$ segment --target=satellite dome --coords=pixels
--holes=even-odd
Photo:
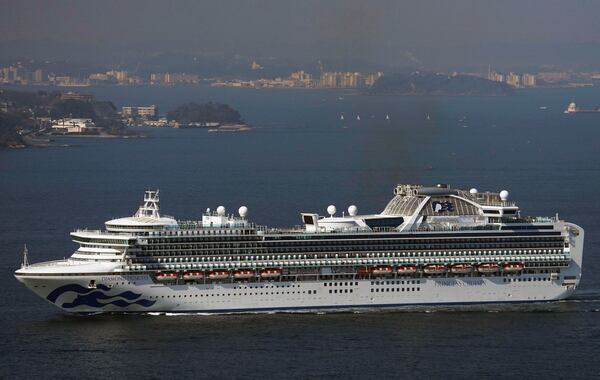
[[[356,216],[357,214],[358,209],[357,206],[353,205],[352,205],[348,207],[348,214],[351,216]]]
[[[248,208],[245,206],[241,206],[238,210],[240,217],[245,218],[248,212]]]
[[[224,206],[218,206],[217,209],[217,214],[220,216],[224,216],[226,211],[226,210]]]
[[[508,191],[504,190],[502,190],[499,195],[502,201],[506,201],[508,199],[509,193]]]
[[[331,205],[327,207],[327,213],[331,216],[335,215],[336,211],[336,207],[333,205]]]
[[[474,195],[478,193],[478,190],[475,188],[471,188],[469,192],[470,192],[470,194]]]

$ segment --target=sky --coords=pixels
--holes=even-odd
[[[220,0],[166,1],[148,0],[122,1],[56,0],[0,0],[0,45],[2,58],[31,54],[67,55],[82,52],[110,55],[127,54],[156,54],[162,52],[190,52],[204,54],[238,54],[248,56],[294,59],[321,59],[342,62],[368,61],[387,66],[413,64],[432,68],[491,63],[523,65],[532,64],[593,64],[599,58],[593,47],[600,47],[600,0],[506,0],[498,1],[476,0],[369,0],[292,0],[256,0],[238,1]]]

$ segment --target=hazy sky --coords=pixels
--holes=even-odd
[[[557,46],[569,44],[600,44],[600,0],[441,0],[395,1],[380,0],[305,1],[267,0],[232,1],[222,0],[165,1],[149,0],[140,1],[34,0],[0,0],[0,43],[12,47],[15,41],[67,43],[82,46],[96,46],[100,49],[153,52],[168,50],[236,53],[260,56],[320,57],[327,56],[342,59],[368,59],[374,61],[412,60],[434,66],[437,60],[452,62],[475,60],[508,59],[512,55],[526,63],[529,49],[543,61]]]

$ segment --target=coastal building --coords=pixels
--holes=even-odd
[[[122,107],[122,116],[125,118],[132,118],[149,119],[155,119],[158,115],[158,108],[154,104],[149,106],[145,106],[133,107],[130,106]]]
[[[297,87],[311,87],[313,86],[313,82],[312,75],[308,73],[307,73],[303,70],[302,70],[291,73],[290,80],[294,82],[294,86]]]
[[[514,87],[519,87],[520,85],[520,77],[519,75],[512,72],[510,72],[510,73],[506,75],[505,82],[507,84]]]
[[[521,78],[521,82],[524,87],[535,87],[536,85],[536,76],[528,73],[524,73]]]
[[[364,79],[364,83],[365,87],[372,87],[378,79],[382,77],[383,76],[383,72],[378,72],[376,73],[372,73],[367,75]]]
[[[44,73],[42,69],[36,69],[32,74],[32,78],[33,82],[38,83],[40,83],[45,82]]]
[[[358,72],[323,72],[320,77],[319,86],[323,88],[348,88],[369,87],[373,85],[377,79],[384,75],[382,72],[372,73],[365,76]]]
[[[537,80],[540,80],[544,82],[551,83],[567,82],[571,80],[571,74],[567,72],[542,72],[537,74]]]
[[[67,118],[53,121],[51,128],[55,131],[61,133],[85,133],[94,132],[98,130],[99,128],[95,126],[95,125],[91,119],[77,118]]]
[[[68,91],[70,92],[62,93],[61,96],[61,100],[73,100],[90,102],[94,100],[94,96],[91,94],[85,94],[74,92]]]
[[[123,70],[111,70],[106,73],[108,77],[113,77],[119,82],[125,82],[128,80],[128,76],[129,76],[128,72]]]
[[[188,84],[196,84],[200,83],[200,78],[197,74],[179,73],[173,73],[168,72],[164,73],[150,73],[150,83],[156,85],[165,85]]]
[[[357,72],[352,73],[350,72],[340,73],[340,80],[339,87],[348,88],[357,88],[359,85],[359,81],[361,77],[361,75]]]
[[[336,72],[324,72],[321,74],[320,81],[320,87],[327,88],[333,88],[338,87],[338,73]]]

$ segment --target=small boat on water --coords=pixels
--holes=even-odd
[[[356,120],[360,121],[361,120],[359,115],[357,115]]]
[[[340,120],[344,120],[344,116],[342,113],[340,116]]]
[[[386,120],[390,120],[389,114],[386,114]]]
[[[600,107],[598,107],[591,109],[582,109],[577,106],[575,102],[571,102],[568,106],[567,108],[564,112],[565,114],[586,113],[600,113]]]

